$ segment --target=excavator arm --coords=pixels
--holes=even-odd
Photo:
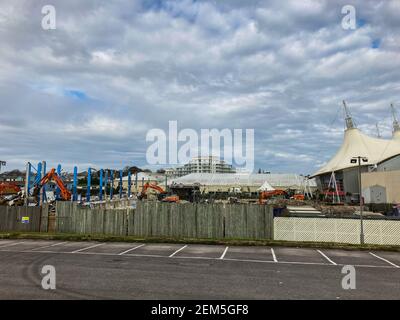
[[[259,199],[259,204],[263,204],[269,199],[278,196],[286,196],[287,194],[288,193],[284,190],[283,190],[275,189],[277,190],[268,191],[264,191],[260,192]]]
[[[168,193],[163,189],[159,186],[154,184],[146,183],[144,186],[142,191],[140,195],[140,199],[146,198],[147,194],[146,193],[149,188],[153,189],[159,192],[159,194],[163,196],[161,199],[162,202],[178,203],[180,200],[178,196],[176,195],[167,196]]]
[[[60,190],[60,194],[63,200],[70,200],[72,195],[70,191],[66,188],[63,182],[56,172],[55,168],[52,168],[40,181],[37,188],[41,188],[50,181],[53,180],[57,185]]]

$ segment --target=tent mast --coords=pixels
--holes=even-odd
[[[354,123],[352,118],[348,107],[347,106],[345,101],[343,99],[343,103],[345,116],[346,129],[350,129],[355,128]]]
[[[381,136],[378,123],[377,121],[376,126],[377,134],[377,138],[381,138]]]
[[[391,109],[393,120],[393,133],[399,131],[400,131],[400,126],[397,119],[396,114],[396,113],[393,103],[391,103]]]

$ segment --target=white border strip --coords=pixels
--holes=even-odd
[[[329,262],[333,265],[337,265],[337,263],[336,263],[332,260],[325,254],[320,250],[315,250],[318,252]]]
[[[141,244],[139,245],[134,247],[120,253],[117,254],[119,255],[123,255],[134,250],[144,246],[146,244]]]
[[[388,260],[377,255],[371,252],[369,252],[371,255],[391,265],[397,268],[400,268],[400,266],[397,265]]]
[[[64,241],[66,242],[60,242],[50,245],[39,247],[31,249],[33,251],[42,249],[47,248],[49,248],[64,244],[68,243],[68,241]]]
[[[20,244],[26,243],[26,241],[21,241],[23,242],[11,243],[4,245],[0,246],[0,248],[2,248],[14,246]]]
[[[225,256],[229,248],[228,246],[227,246],[219,259],[222,259],[220,260],[224,259]]]
[[[177,250],[169,256],[171,258],[172,257],[179,252],[187,247],[189,245],[184,245],[184,246]]]
[[[273,259],[274,262],[278,262],[278,260],[277,260],[275,252],[273,248],[271,248],[271,252]]]
[[[271,260],[263,260],[241,259],[226,258],[222,260],[220,258],[204,257],[200,257],[192,256],[194,257],[182,256],[176,256],[172,259],[177,259],[210,260],[227,262],[231,261],[244,262],[265,263],[276,264],[299,265],[317,265],[330,267],[334,266],[330,263],[303,262],[295,261],[280,261],[277,263]],[[73,252],[49,251],[41,250],[43,251],[22,250],[18,251],[7,249],[3,249],[5,250],[0,250],[0,252],[15,253],[28,253],[61,254],[73,254]],[[352,264],[356,267],[374,268],[383,269],[398,269],[393,266],[387,265],[366,265]],[[146,257],[161,258],[165,258],[169,259],[169,256],[156,255],[140,254],[125,254],[121,257]],[[77,254],[86,255],[115,256],[117,256],[120,254],[112,253],[107,253],[85,252],[80,252]],[[335,264],[338,266],[343,266],[346,264]]]
[[[98,244],[87,247],[70,252],[73,253],[78,253],[83,251],[88,250],[92,248],[94,248],[105,244],[106,243],[102,243]]]

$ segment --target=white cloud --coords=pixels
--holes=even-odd
[[[357,123],[367,132],[374,135],[376,123],[379,119],[384,136],[390,137],[389,102],[400,105],[399,1],[354,1],[358,18],[364,21],[363,26],[353,31],[341,29],[341,8],[347,2],[317,1],[196,1],[186,0],[161,2],[120,0],[54,1],[57,12],[57,30],[47,31],[41,29],[41,6],[48,3],[43,0],[33,1],[21,0],[0,4],[0,36],[2,40],[0,55],[0,133],[3,138],[3,153],[11,168],[32,159],[111,166],[133,164],[145,166],[145,132],[150,128],[166,128],[169,120],[178,120],[179,126],[187,128],[255,128],[256,166],[272,171],[310,173],[315,170],[315,165],[329,159],[341,142],[343,130],[342,114],[339,110],[342,98],[347,100]],[[379,39],[380,48],[372,48],[372,42]],[[299,161],[292,161],[294,155]]]

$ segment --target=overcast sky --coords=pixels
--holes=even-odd
[[[274,172],[312,173],[332,156],[340,145],[343,135],[343,115],[341,100],[347,101],[358,127],[368,134],[376,135],[376,121],[383,136],[389,138],[391,134],[390,103],[394,102],[400,112],[400,1],[273,1],[213,1],[51,0],[1,0],[0,5],[0,160],[7,160],[7,170],[24,167],[27,160],[35,163],[45,159],[50,167],[60,163],[67,169],[77,164],[82,171],[89,166],[120,168],[128,165],[147,166],[145,153],[149,143],[145,142],[146,133],[153,128],[168,128],[168,120],[177,120],[179,129],[224,128],[254,128],[256,166]],[[47,3],[56,7],[56,30],[43,30],[41,9]],[[342,7],[349,4],[356,8],[357,28],[349,31],[342,28]]]

